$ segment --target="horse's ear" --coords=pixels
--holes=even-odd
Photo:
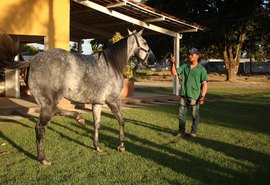
[[[134,33],[132,32],[131,32],[128,28],[128,34],[131,35]]]
[[[138,36],[141,36],[144,30],[143,28],[142,30],[137,33]]]

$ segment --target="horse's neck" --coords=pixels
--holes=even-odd
[[[127,54],[124,58],[123,56],[121,57],[113,56],[115,55],[115,51],[113,51],[109,48],[108,47],[105,51],[104,49],[104,55],[105,55],[104,57],[108,59],[111,59],[111,57],[115,57],[116,60],[117,58],[117,63],[122,64],[123,64],[124,68],[127,64],[128,59],[132,56],[127,56]]]
[[[119,73],[123,73],[124,69],[127,65],[128,60],[130,56],[127,56],[127,54],[123,54],[123,52],[127,52],[127,48],[115,48],[111,47],[104,50],[104,55],[105,61],[109,62],[114,68],[116,68]]]

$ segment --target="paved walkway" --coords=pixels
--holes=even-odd
[[[4,97],[0,97],[0,121],[4,119],[18,119],[20,118],[19,114],[30,114],[35,115],[37,110],[39,109],[39,107],[36,103],[32,97],[23,97],[20,99]],[[150,93],[138,91],[135,91],[133,97],[122,98],[122,104],[126,105],[133,104],[150,103],[158,101],[160,102],[173,101],[177,101],[178,97],[176,96],[166,94]],[[135,87],[141,87],[145,88],[150,87],[168,87],[172,86],[172,83],[168,82],[135,82]],[[81,108],[90,108],[89,105],[77,104],[68,104],[67,107],[65,103],[64,108],[70,109]]]

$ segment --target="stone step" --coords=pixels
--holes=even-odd
[[[38,104],[34,103],[33,99],[29,100],[30,99],[18,99],[14,98],[0,97],[0,115],[11,115],[17,113],[15,112],[32,114],[33,113],[38,112],[39,108]],[[175,102],[178,101],[179,97],[177,96],[149,96],[147,97],[143,97],[133,98],[135,97],[123,98],[121,100],[122,104],[138,104],[144,103],[165,102],[171,101]],[[92,108],[91,104],[83,104],[71,102],[65,99],[64,99],[60,101],[59,106],[60,107],[64,109],[90,109]]]

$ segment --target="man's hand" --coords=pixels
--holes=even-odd
[[[175,58],[172,53],[170,57],[170,62],[173,63],[175,62]]]
[[[205,96],[201,96],[198,101],[199,104],[202,105],[204,104],[205,100]]]
[[[174,58],[173,54],[170,55],[171,71],[172,76],[173,75],[177,75],[177,72],[175,66],[175,62],[174,64],[175,60],[175,56]]]

